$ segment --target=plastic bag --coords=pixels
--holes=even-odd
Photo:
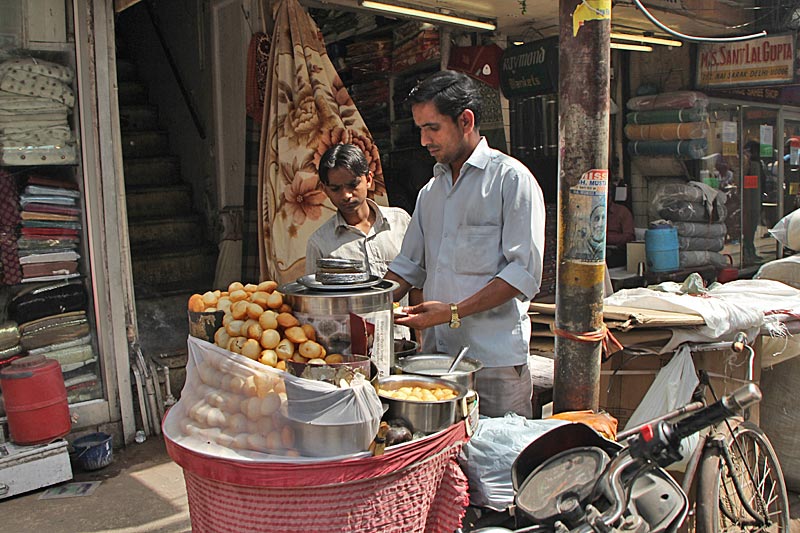
[[[304,457],[327,458],[354,454],[365,451],[376,434],[383,410],[375,388],[359,373],[351,382],[349,388],[339,388],[331,384],[296,377],[190,336],[186,383],[179,402],[169,411],[164,424],[164,433],[180,445],[205,454],[259,460],[296,462]]]
[[[686,346],[681,346],[676,352],[668,364],[659,371],[643,399],[630,418],[626,426],[626,430],[645,423],[688,403],[691,399],[693,393],[699,382],[690,349]],[[669,470],[684,471],[689,457],[699,443],[699,435],[695,434],[681,441],[680,451],[684,460],[670,466]]]
[[[663,218],[672,221],[695,222],[706,222],[723,221],[727,218],[726,194],[699,182],[694,181],[686,183],[667,183],[658,187],[652,197],[649,213],[651,219]]]
[[[768,231],[776,240],[786,247],[796,251],[800,251],[800,208],[790,213],[777,222],[773,228]]]
[[[514,493],[511,476],[512,465],[520,453],[532,442],[552,428],[568,423],[564,421],[552,419],[542,420],[532,420],[510,413],[503,417],[497,418],[481,418],[477,430],[463,448],[459,457],[459,461],[470,482],[470,505],[489,508],[502,511],[512,505],[514,500]]]

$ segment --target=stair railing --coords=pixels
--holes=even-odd
[[[200,138],[206,140],[206,134],[198,113],[194,105],[191,100],[189,93],[179,73],[177,65],[158,22],[152,6],[152,0],[143,1],[149,18],[152,24],[166,58],[168,62],[176,82],[193,121],[196,129]]]

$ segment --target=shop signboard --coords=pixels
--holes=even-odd
[[[706,43],[699,45],[697,54],[696,86],[702,89],[789,84],[793,83],[795,78],[795,36],[791,34],[781,34],[746,41],[730,43]]]
[[[501,90],[506,98],[535,96],[550,93],[557,92],[558,80],[558,40],[553,38],[506,48],[501,60],[500,77]]]

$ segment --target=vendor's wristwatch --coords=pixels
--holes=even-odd
[[[461,320],[458,313],[458,309],[456,304],[452,303],[448,305],[450,305],[451,316],[449,324],[449,327],[454,329],[461,327]]]

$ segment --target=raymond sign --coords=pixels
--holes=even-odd
[[[558,39],[548,39],[541,41],[507,48],[504,52],[500,64],[500,82],[503,94],[507,98],[533,96],[550,93],[557,92],[558,76]]]
[[[758,39],[736,43],[701,44],[698,48],[696,84],[698,88],[715,88],[754,85],[785,84],[794,83],[795,37],[791,34],[773,35]]]

